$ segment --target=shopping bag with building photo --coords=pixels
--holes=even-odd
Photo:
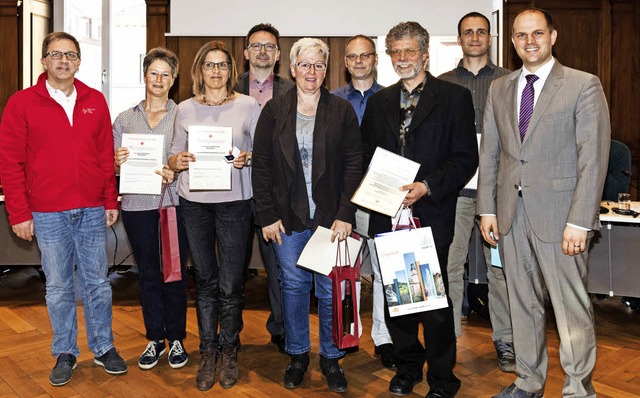
[[[443,308],[448,306],[444,284],[435,246],[432,231],[430,227],[412,229],[398,230],[377,235],[374,239],[383,282],[385,294],[391,317]]]

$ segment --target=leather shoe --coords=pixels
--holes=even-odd
[[[226,389],[231,387],[237,383],[238,377],[238,371],[237,352],[236,348],[231,345],[223,346],[220,371],[219,376],[219,380],[221,387]]]
[[[389,387],[389,392],[394,395],[403,396],[410,394],[412,391],[414,386],[419,383],[422,379],[415,379],[408,375],[404,374],[397,374],[391,379]]]
[[[542,398],[544,394],[540,393],[534,393],[523,390],[519,388],[513,383],[508,387],[504,389],[498,394],[491,398]]]
[[[432,388],[425,397],[426,398],[451,398],[455,397],[455,393],[450,393],[443,389],[444,388],[437,387],[436,388]]]
[[[278,334],[276,335],[272,335],[271,338],[271,343],[275,345],[280,353],[285,353],[285,335],[283,334]]]
[[[326,358],[320,355],[320,367],[327,380],[327,384],[330,390],[334,392],[342,393],[347,391],[348,385],[347,381],[345,377],[343,368],[338,364],[338,358]]]
[[[201,359],[196,376],[196,384],[198,389],[202,391],[208,390],[215,384],[215,375],[218,357],[218,352],[214,349],[208,349],[201,352]]]
[[[383,366],[386,368],[393,370],[397,370],[397,364],[394,357],[393,352],[393,345],[389,343],[387,344],[383,344],[379,346],[376,346],[374,351],[375,355],[379,357]]]
[[[292,389],[297,388],[302,382],[306,371],[309,364],[309,357],[308,353],[297,355],[293,355],[292,359],[285,372],[284,379],[284,384],[285,388]]]

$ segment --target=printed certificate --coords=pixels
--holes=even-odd
[[[232,127],[207,126],[189,126],[188,141],[188,148],[189,152],[195,155],[196,161],[189,164],[189,186],[190,190],[231,190],[231,172],[233,165],[226,162],[224,158],[232,147]]]
[[[162,181],[162,177],[154,172],[157,170],[162,170],[163,164],[164,136],[153,134],[122,134],[122,146],[128,148],[129,154],[127,161],[120,166],[120,193],[137,194],[149,194],[158,195],[161,193]]]
[[[355,204],[392,217],[397,214],[408,191],[402,191],[400,187],[413,183],[421,164],[386,150],[379,147],[377,147],[368,169],[363,179],[351,200]]]

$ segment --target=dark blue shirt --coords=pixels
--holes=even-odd
[[[364,114],[368,98],[383,87],[374,80],[373,85],[369,89],[364,92],[364,95],[358,90],[354,88],[351,82],[332,91],[331,93],[349,101],[355,110],[360,126]]]

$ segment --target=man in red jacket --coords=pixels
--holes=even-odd
[[[79,43],[72,35],[62,32],[52,32],[43,41],[41,62],[45,71],[34,86],[18,92],[9,99],[0,123],[0,158],[3,162],[0,172],[10,224],[17,237],[30,241],[35,234],[42,256],[42,267],[46,277],[46,301],[53,333],[52,354],[58,359],[50,375],[51,385],[58,386],[68,383],[76,366],[79,353],[77,342],[77,322],[73,272],[76,266],[81,287],[89,348],[94,354],[94,362],[111,374],[121,374],[127,372],[127,365],[113,346],[111,288],[107,275],[106,228],[117,221],[118,209],[113,162],[113,141],[109,111],[103,94],[74,79],[81,61]]]

